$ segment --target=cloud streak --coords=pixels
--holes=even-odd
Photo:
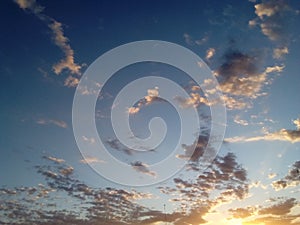
[[[284,141],[294,143],[300,142],[300,138],[299,119],[295,120],[293,122],[297,127],[297,129],[296,130],[286,129],[282,129],[278,131],[274,132],[265,132],[263,135],[259,136],[248,137],[242,136],[237,136],[230,138],[225,138],[224,141],[227,142],[231,143],[235,143],[242,142],[240,143],[247,142],[266,141]]]
[[[34,0],[15,0],[15,1],[21,9],[28,11],[32,13],[36,16],[48,26],[52,32],[54,42],[56,46],[58,46],[65,55],[65,58],[60,61],[60,62],[53,65],[53,69],[54,73],[58,75],[62,73],[62,71],[66,69],[72,74],[77,75],[81,75],[80,68],[81,70],[81,66],[75,63],[74,56],[74,52],[69,43],[69,39],[65,35],[61,23],[43,13],[44,9],[45,8],[40,5]],[[70,74],[65,81],[64,85],[69,87],[73,87],[77,85],[79,80],[75,77]]]
[[[62,128],[66,128],[68,127],[67,123],[61,120],[51,119],[38,119],[36,122],[37,124],[42,125],[51,125],[49,124],[54,125]]]

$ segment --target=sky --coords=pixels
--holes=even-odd
[[[300,6],[297,0],[187,1],[116,1],[86,1],[2,0],[0,4],[0,77],[2,85],[0,92],[1,107],[0,114],[0,224],[77,224],[114,225],[133,224],[180,225],[184,224],[257,225],[300,225],[300,108],[298,91],[300,86],[299,66],[300,62]],[[164,60],[135,60],[152,54]],[[124,65],[109,76],[109,72],[115,65]]]

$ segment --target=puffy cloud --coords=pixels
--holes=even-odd
[[[166,101],[160,98],[159,97],[159,91],[158,87],[154,87],[153,89],[148,89],[147,91],[147,95],[142,98],[137,104],[137,106],[133,106],[128,108],[127,112],[130,114],[135,114],[139,112],[142,107],[149,105],[155,102],[162,102]]]
[[[286,47],[283,47],[279,48],[275,48],[273,51],[273,58],[278,59],[282,58],[283,56],[289,53],[289,49]]]
[[[300,183],[300,161],[296,161],[292,166],[292,167],[289,171],[287,175],[282,179],[275,181],[272,184],[273,188],[278,191],[289,187],[293,187],[299,185]]]
[[[254,6],[256,10],[255,11],[255,12],[262,20],[265,16],[269,17],[277,13],[281,10],[282,10],[281,5],[277,4],[280,2],[284,2],[282,1],[270,1],[266,3],[257,4]]]
[[[67,77],[64,82],[64,85],[68,87],[76,87],[78,85],[79,81],[79,79],[75,77],[70,75],[70,76]]]
[[[193,107],[197,107],[202,104],[209,104],[207,99],[203,97],[198,93],[190,93],[190,97],[188,98],[184,98],[180,96],[176,96],[174,99],[178,102],[179,102],[180,106],[184,108]]]
[[[196,142],[190,145],[182,144],[182,148],[184,149],[184,154],[178,155],[175,157],[182,159],[189,160],[194,163],[197,163],[203,155],[208,143],[208,136],[206,135],[199,135],[198,140],[194,141]]]
[[[269,83],[269,79],[268,75],[271,73],[278,73],[283,72],[284,66],[278,66],[278,65],[267,67],[264,69],[261,68],[261,56],[258,54],[251,54],[243,53],[237,50],[230,50],[224,53],[224,61],[214,72],[219,82],[220,89],[223,93],[222,99],[224,100],[228,109],[236,109],[251,108],[251,99],[254,99],[265,94],[262,90],[264,86]],[[216,104],[211,102],[210,102],[210,104]]]
[[[260,25],[262,33],[267,36],[270,40],[275,41],[286,42],[287,37],[287,33],[284,28],[285,28],[284,23],[286,17],[286,13],[291,10],[290,9],[290,8],[286,2],[287,1],[279,0],[274,0],[270,1],[267,1],[260,4],[257,4],[253,7],[255,7],[255,12],[258,17],[260,20]]]
[[[293,122],[297,127],[298,130],[300,130],[300,119],[295,119],[297,120],[293,120]]]
[[[261,90],[263,86],[267,81],[267,74],[277,72],[282,72],[284,66],[280,66],[268,67],[262,72],[259,71],[259,56],[245,54],[238,51],[233,51],[225,54],[225,61],[219,68],[216,72],[216,74],[219,78],[220,85],[221,89],[225,94],[229,94],[233,96],[245,97],[252,98],[256,98]]]
[[[208,60],[212,58],[215,54],[215,49],[213,48],[209,48],[206,52],[206,60]]]
[[[128,109],[128,113],[131,114],[135,114],[139,112],[140,110],[140,108],[138,107],[129,107]]]
[[[51,119],[39,119],[35,122],[38,124],[43,125],[47,125],[52,124],[62,128],[66,128],[68,127],[67,123],[61,120]]]
[[[70,45],[67,43],[69,42],[68,38],[64,36],[63,30],[62,28],[62,24],[54,20],[51,24],[48,25],[51,30],[52,30],[55,43],[64,53],[66,58],[62,60],[58,63],[53,66],[53,69],[56,74],[60,74],[61,73],[63,69],[69,69],[69,70],[72,74],[76,74],[80,75],[80,72],[81,66],[76,64],[74,61],[74,52]]]
[[[132,168],[138,172],[146,174],[150,176],[156,177],[156,173],[154,171],[150,171],[148,167],[149,167],[148,165],[139,161],[138,161],[131,163],[131,166],[134,167]]]
[[[227,142],[232,143],[241,142],[245,142],[264,141],[285,141],[293,143],[300,142],[300,130],[298,126],[298,120],[295,120],[294,123],[297,127],[297,129],[295,130],[286,129],[282,129],[278,131],[273,132],[269,132],[265,131],[264,135],[251,137],[239,136],[234,137],[230,138],[225,138],[224,141]]]

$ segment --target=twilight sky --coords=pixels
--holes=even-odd
[[[0,93],[1,106],[0,115],[0,224],[90,224],[121,225],[125,224],[260,225],[300,225],[300,109],[299,99],[300,31],[299,26],[300,6],[298,0],[236,1],[231,0],[175,1],[88,1],[2,0],[0,4],[0,77],[2,85]],[[167,64],[152,62],[135,63],[116,72],[106,83],[94,82],[88,87],[80,86],[79,82],[92,63],[100,56],[110,50],[126,43],[144,40],[162,40],[180,45],[194,52],[211,68],[214,79],[202,79],[200,87],[185,72]],[[122,111],[128,117],[132,133],[138,138],[147,138],[150,134],[148,124],[153,117],[160,117],[164,120],[167,130],[164,141],[153,149],[147,146],[127,146],[118,139],[111,122],[111,112],[121,107],[126,99],[118,98],[118,94],[127,84],[149,76],[163,78],[173,81],[187,92],[185,96],[174,95],[173,88],[164,88],[162,82],[146,82],[138,87],[142,95],[133,90],[129,92],[137,101]],[[72,123],[72,108],[75,91],[82,96],[96,96],[95,119],[99,139],[88,133],[75,140]],[[209,143],[209,137],[212,132],[212,107],[225,102],[227,116],[225,137],[220,148],[216,149]],[[83,156],[76,142],[86,146],[95,146],[100,139],[112,157],[126,166],[127,170],[116,169],[100,152]],[[105,175],[114,176],[119,175],[126,181],[150,180],[154,185],[136,187],[119,184],[96,173],[90,166],[105,171]],[[218,154],[208,167],[203,170],[202,163],[207,149]],[[208,100],[203,87],[210,93],[222,92],[222,96],[214,102]],[[185,116],[197,112],[201,127],[200,133],[194,130],[195,118]],[[169,94],[175,105],[162,98],[163,94]],[[170,178],[162,179],[168,171],[175,171]],[[187,165],[179,171],[177,162],[183,162]],[[171,163],[158,167],[165,159],[169,159]],[[183,62],[185,56],[175,55],[177,60]],[[100,77],[105,68],[96,70]],[[128,52],[128,58],[139,52]],[[181,127],[189,128],[181,135]],[[215,87],[214,78],[220,83]],[[178,154],[172,154],[178,146]]]

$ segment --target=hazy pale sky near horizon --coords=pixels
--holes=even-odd
[[[1,128],[0,151],[0,224],[9,224],[67,224],[201,224],[248,225],[300,224],[300,112],[299,95],[300,35],[299,22],[300,6],[297,0],[189,1],[85,1],[5,0],[0,2],[0,70],[2,87],[0,93],[1,104],[0,117]],[[105,165],[106,161],[98,157],[83,158],[75,141],[72,126],[72,104],[78,82],[90,65],[101,55],[114,48],[127,43],[141,40],[160,40],[175,43],[189,49],[203,59],[212,71],[220,86],[227,111],[226,131],[224,140],[214,162],[204,171],[200,170],[198,163],[207,144],[211,125],[209,103],[198,86],[182,71],[169,65],[148,62],[131,65],[117,72],[102,89],[97,101],[95,117],[100,138],[113,156],[131,167],[136,179],[143,175],[155,180],[160,178],[160,171],[151,170],[150,166],[166,158],[174,150],[180,135],[180,116],[172,105],[158,97],[161,90],[154,86],[145,89],[145,93],[135,105],[127,107],[133,133],[143,138],[149,135],[147,127],[151,117],[162,116],[168,127],[166,138],[162,145],[145,153],[140,153],[126,147],[119,142],[112,128],[110,118],[114,100],[120,90],[127,84],[139,78],[150,76],[157,76],[169,79],[181,86],[189,94],[187,98],[173,97],[180,107],[186,110],[196,108],[204,131],[195,139],[196,149],[186,167],[169,179],[154,185],[136,188],[120,185],[103,178],[92,170],[88,164]],[[181,143],[182,153],[176,159],[185,160],[193,143]],[[82,141],[91,144],[95,143],[94,137],[82,136]],[[93,95],[93,89],[79,90],[83,95]],[[212,93],[214,89],[208,79],[204,84]],[[94,83],[97,87],[103,84]]]

